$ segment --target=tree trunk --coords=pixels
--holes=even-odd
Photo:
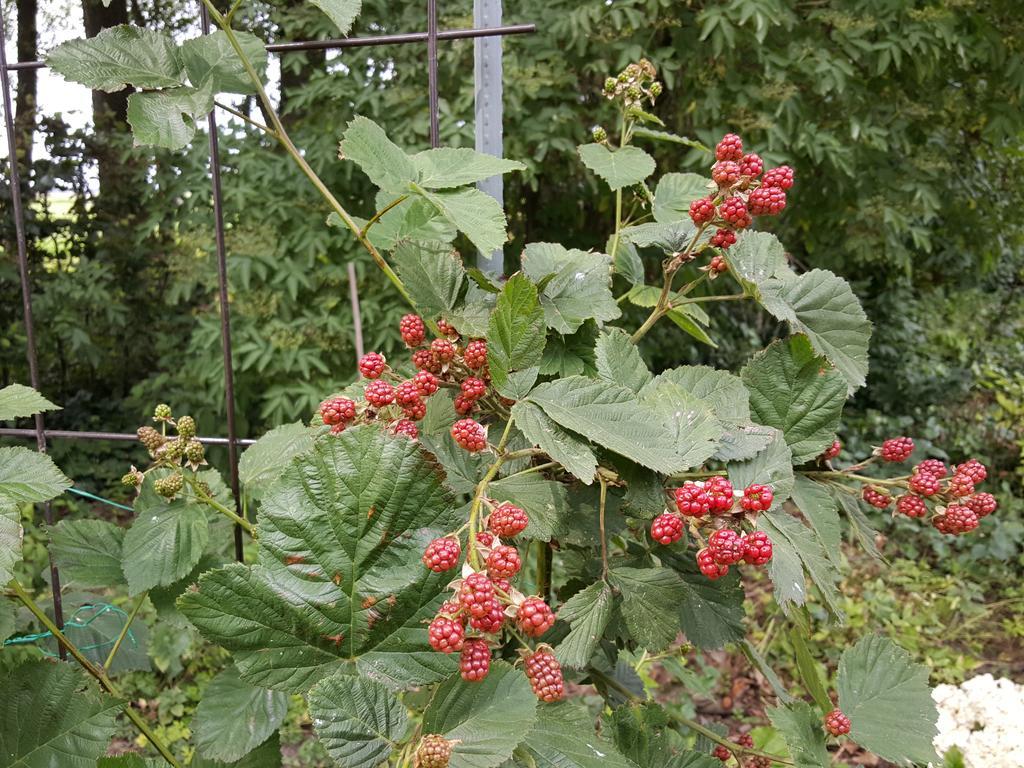
[[[18,158],[23,175],[26,180],[30,178],[33,153],[33,146],[36,117],[38,70],[27,69],[18,71],[17,80],[15,117],[15,134],[17,138]],[[33,61],[38,58],[37,35],[37,22],[38,0],[17,0],[17,55],[18,61]]]
[[[114,93],[107,93],[97,90],[92,91],[93,118],[96,140],[94,150],[98,165],[98,173],[101,197],[104,192],[122,189],[127,176],[134,176],[136,171],[127,167],[121,151],[126,142],[116,140],[128,132],[127,117],[127,102],[131,88]],[[129,22],[127,0],[112,0],[105,8],[101,0],[82,0],[83,17],[86,37],[93,37],[105,28]]]

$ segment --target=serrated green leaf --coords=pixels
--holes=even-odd
[[[139,88],[171,88],[184,84],[184,70],[177,47],[171,38],[164,33],[127,25],[105,28],[93,37],[72,40],[55,47],[46,57],[47,65],[65,78],[93,89],[109,92],[120,91],[130,84]]]
[[[666,313],[666,317],[674,323],[682,330],[700,342],[717,349],[717,344],[704,329],[698,320],[703,314],[703,310],[699,309],[699,304],[685,304],[673,308]]]
[[[708,404],[692,395],[682,387],[670,381],[664,381],[652,389],[648,389],[641,400],[642,405],[650,408],[661,417],[663,423],[669,430],[675,442],[679,471],[699,466],[714,454],[718,447],[718,441],[725,430]]]
[[[310,715],[320,741],[335,763],[342,768],[374,768],[385,761],[404,734],[408,723],[407,710],[387,687],[371,680],[339,674],[324,679],[311,690],[308,697]]]
[[[709,650],[723,648],[726,644],[741,641],[746,635],[744,601],[744,594],[739,576],[734,571],[722,578],[713,581],[701,574],[691,553],[670,548],[665,548],[657,553],[663,564],[673,569],[682,579],[684,593],[678,607],[682,629],[688,640],[698,647]]]
[[[242,453],[239,462],[239,479],[246,494],[253,499],[258,499],[269,485],[277,479],[293,458],[302,454],[311,449],[313,445],[314,431],[299,421],[277,427],[262,436]]]
[[[342,35],[347,35],[361,10],[362,0],[311,0],[312,4],[323,12],[339,30]]]
[[[423,187],[429,189],[443,189],[464,186],[513,171],[525,170],[526,166],[522,163],[485,154],[466,148],[435,148],[412,155],[412,160],[419,174],[418,183]]]
[[[852,536],[869,555],[880,562],[887,562],[876,545],[877,532],[873,527],[862,509],[859,499],[836,490],[833,497],[843,509],[849,520]]]
[[[72,664],[43,661],[31,661],[18,666],[0,681],[0,764],[12,768],[95,768],[97,759],[105,753],[113,735],[120,706],[115,699],[97,692],[78,668]]]
[[[51,541],[50,553],[60,570],[62,581],[86,588],[105,588],[125,584],[122,568],[123,544],[126,529],[107,521],[90,519],[78,520],[65,519],[49,529]]]
[[[685,588],[680,577],[671,570],[663,568],[621,568],[612,568],[609,574],[610,583],[622,594],[620,609],[631,636],[641,647],[654,652],[662,650],[674,641],[680,630],[679,606],[685,597]]]
[[[254,750],[237,761],[227,763],[220,761],[205,758],[199,754],[195,754],[188,768],[281,768],[282,759],[279,735],[275,733],[269,739]],[[158,768],[162,768],[167,764],[162,761]]]
[[[34,503],[47,501],[59,495],[72,485],[71,481],[60,471],[49,456],[25,448],[11,447],[0,447],[0,503],[5,501],[11,504]]]
[[[517,274],[507,281],[498,298],[488,324],[488,362],[495,387],[500,393],[507,383],[509,374],[514,371],[528,369],[538,366],[542,356],[545,342],[544,327],[544,312],[539,303],[536,286],[524,275]]]
[[[617,243],[614,235],[607,240],[606,251],[613,256],[614,272],[622,276],[634,286],[644,284],[646,276],[644,266],[635,246],[620,236]]]
[[[667,255],[684,250],[691,241],[697,230],[691,220],[687,219],[666,223],[653,222],[627,227],[621,231],[620,236],[628,242],[640,247],[656,247]]]
[[[655,169],[655,161],[651,156],[639,148],[627,145],[612,152],[604,145],[593,143],[578,146],[577,150],[584,165],[603,179],[613,191],[639,183],[652,174]]]
[[[0,583],[7,584],[13,576],[13,570],[15,566],[22,558],[22,547],[23,533],[20,512],[16,505],[0,501]]]
[[[229,762],[239,760],[267,740],[283,721],[288,709],[288,698],[286,694],[251,685],[242,680],[234,666],[230,666],[213,678],[204,690],[192,723],[192,729],[197,749],[205,758]]]
[[[155,91],[138,92],[130,95],[128,101],[127,119],[131,127],[135,144],[153,146],[174,150],[188,146],[195,134],[197,122],[209,112],[213,105],[212,83],[208,82],[201,88],[184,87]]]
[[[638,768],[635,764],[623,756],[611,743],[594,732],[593,719],[588,709],[583,705],[569,702],[560,702],[543,706],[542,714],[520,748],[532,761],[533,768]]]
[[[749,393],[751,410],[757,423],[781,429],[792,452],[794,464],[801,464],[820,455],[833,441],[846,397],[846,383],[841,374],[823,363],[812,351],[805,336],[776,341],[752,358],[742,370],[741,375]]]
[[[426,641],[426,624],[443,600],[450,575],[428,572],[418,559],[427,541],[457,527],[451,494],[443,485],[436,465],[413,441],[366,426],[351,428],[294,460],[282,477],[265,494],[257,517],[260,535],[257,566],[234,564],[204,575],[197,589],[179,598],[179,608],[206,638],[231,651],[242,678],[253,684],[291,692],[303,692],[325,676],[343,668],[396,689],[435,681],[455,670],[458,660],[432,651]]]
[[[661,177],[656,188],[653,212],[655,220],[660,223],[668,223],[688,219],[690,202],[709,195],[708,186],[711,180],[695,173],[668,173]]]
[[[448,321],[464,336],[480,338],[486,336],[488,329],[488,322],[495,305],[495,295],[478,291],[489,299],[471,301],[467,295],[465,304],[452,311],[448,316]]]
[[[743,461],[730,462],[727,466],[729,478],[735,488],[743,488],[754,483],[771,485],[774,495],[772,509],[778,508],[791,495],[795,480],[793,470],[791,452],[780,430],[775,429],[773,438],[766,448],[750,459]]]
[[[438,686],[423,716],[423,732],[443,734],[449,740],[457,740],[449,764],[450,768],[493,768],[509,758],[516,746],[529,732],[537,716],[537,701],[524,674],[504,661],[494,661],[486,678],[478,682],[466,682],[456,673]]]
[[[637,346],[630,341],[628,334],[621,329],[611,328],[601,333],[596,343],[596,362],[600,377],[638,393],[652,381],[653,377],[639,353]]]
[[[223,30],[218,30],[210,34],[184,41],[180,49],[180,57],[191,83],[198,88],[207,82],[214,93],[223,92],[241,94],[255,93],[255,86]],[[263,41],[251,33],[236,31],[235,35],[241,47],[261,78],[265,75],[268,57]]]
[[[804,634],[801,628],[794,627],[789,631],[790,641],[793,647],[799,674],[805,688],[810,693],[821,713],[828,713],[833,706],[827,691],[822,666],[813,658],[804,638]],[[820,726],[816,729],[820,731]]]
[[[840,708],[851,720],[850,738],[884,759],[903,764],[924,764],[936,759],[933,740],[937,732],[936,724],[938,714],[929,689],[927,668],[914,662],[909,653],[886,638],[872,635],[861,639],[856,645],[844,651],[840,658],[837,681]]]
[[[770,279],[775,278],[786,280],[793,278],[794,274],[788,264],[784,247],[774,235],[764,232],[747,231],[741,234],[734,245],[727,251],[726,257],[731,273],[745,285],[754,289],[755,297]]]
[[[456,306],[465,278],[465,271],[459,255],[449,247],[442,244],[433,247],[421,242],[401,241],[396,244],[392,254],[395,266],[417,308],[426,316],[446,315]]]
[[[483,253],[490,253],[503,247],[507,239],[505,214],[500,204],[491,196],[475,188],[463,188],[451,190],[431,191],[414,185],[414,191],[436,208],[438,212],[458,230],[467,236],[476,248]]]
[[[841,538],[841,528],[837,504],[827,487],[810,479],[803,475],[796,475],[792,494],[794,503],[811,525],[827,556],[838,568],[839,564]]]
[[[579,669],[585,668],[593,656],[612,616],[614,602],[611,589],[603,580],[592,584],[574,595],[560,607],[558,614],[558,619],[571,623],[570,631],[555,649],[556,656],[561,664],[568,667]]]
[[[596,365],[595,346],[598,333],[596,323],[587,320],[574,334],[565,335],[554,333],[550,333],[542,357],[540,371],[541,375],[561,378],[574,375],[594,376],[597,372]]]
[[[546,541],[559,537],[566,532],[565,520],[567,503],[567,491],[563,484],[545,479],[536,473],[526,475],[512,476],[493,481],[488,488],[488,493],[494,500],[513,502],[525,510],[529,516],[530,524],[521,536]]]
[[[597,464],[597,460],[589,445],[577,436],[564,429],[546,415],[540,407],[528,401],[521,401],[512,407],[512,415],[517,426],[531,443],[540,447],[554,460],[559,462],[566,470],[588,485],[593,482]]]
[[[704,144],[699,141],[678,135],[670,132],[653,130],[642,126],[634,126],[632,134],[636,137],[646,138],[658,141],[680,144],[694,149],[698,149],[707,152],[711,151]]]
[[[841,620],[843,615],[835,585],[839,577],[838,571],[812,530],[784,511],[780,510],[761,515],[758,523],[769,535],[773,544],[773,557],[769,567],[769,573],[775,587],[776,600],[782,607],[791,602],[801,606],[806,600],[806,593],[803,570],[807,572],[832,614]]]
[[[709,404],[718,418],[724,422],[739,424],[747,423],[750,419],[749,394],[741,379],[728,371],[719,370],[706,366],[682,366],[660,373],[640,394],[645,395],[663,382],[669,381],[677,384],[694,396]]]
[[[417,171],[410,157],[389,139],[383,129],[371,120],[362,116],[357,116],[348,124],[339,147],[343,157],[356,163],[366,174],[374,185],[381,189],[398,195],[407,193],[409,184],[415,180]]]
[[[60,410],[60,407],[52,403],[35,390],[30,387],[19,384],[11,384],[0,389],[0,421],[5,421],[33,416],[38,413]]]
[[[611,292],[611,259],[605,254],[569,249],[555,243],[530,243],[523,249],[522,266],[524,274],[539,286],[544,279],[548,280],[538,292],[548,327],[562,334],[574,333],[586,320],[593,319],[600,324],[618,318],[621,312]]]
[[[767,714],[772,724],[782,735],[797,768],[828,768],[831,764],[830,756],[826,748],[821,719],[806,702],[801,701],[782,707],[768,708]]]

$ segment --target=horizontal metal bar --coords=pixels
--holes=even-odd
[[[133,433],[121,433],[69,430],[52,430],[48,429],[43,432],[47,438],[57,439],[115,441],[130,442],[138,441],[137,435]],[[0,428],[0,437],[36,438],[36,431],[32,429],[6,428]],[[225,445],[229,444],[229,439],[222,437],[198,437],[202,443],[210,445]],[[255,443],[255,439],[237,439],[236,444],[245,446]]]
[[[408,33],[340,39],[333,39],[302,41],[266,45],[267,51],[274,53],[287,53],[314,50],[328,50],[390,45],[395,44],[399,45],[426,42],[428,38],[428,32]],[[536,24],[520,24],[496,27],[439,31],[437,35],[437,40],[457,40],[510,35],[529,34],[536,32]],[[11,62],[7,68],[13,71],[46,68],[45,61]]]

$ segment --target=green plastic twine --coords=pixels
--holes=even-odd
[[[93,604],[87,604],[79,607],[65,623],[63,630],[67,633],[71,630],[85,629],[102,616],[113,613],[122,617],[127,620],[128,615],[124,610],[108,603],[100,602]],[[51,631],[15,637],[5,640],[3,646],[34,644],[41,640],[53,637]],[[83,651],[94,650],[111,646],[115,643],[115,638],[100,643],[79,647]],[[125,637],[137,648],[137,642],[130,628]],[[45,655],[56,658],[58,654],[45,648],[39,648]],[[92,615],[85,616],[89,611],[93,611]]]

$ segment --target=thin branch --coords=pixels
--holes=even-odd
[[[221,504],[208,494],[191,478],[186,478],[189,485],[195,494],[198,500],[206,504],[218,512],[222,514],[244,529],[251,537],[256,538],[256,533],[255,528],[251,522],[244,518],[238,515],[232,510]]]
[[[599,526],[602,562],[602,578],[607,580],[608,574],[608,551],[607,547],[605,518],[606,512],[607,490],[608,481],[598,472],[598,478],[600,485],[599,508]]]
[[[408,199],[409,195],[402,195],[394,200],[378,211],[369,219],[360,232],[360,237],[366,237],[369,229],[383,217],[388,212],[399,205],[403,202]]]
[[[130,614],[128,616],[116,640],[103,665],[104,670],[109,670],[120,647],[128,633],[131,625],[145,601],[148,595],[148,590],[141,594]]]
[[[219,108],[233,115],[273,137],[278,138],[277,133],[272,129],[253,119],[241,112],[229,106],[218,101],[213,102]]]

